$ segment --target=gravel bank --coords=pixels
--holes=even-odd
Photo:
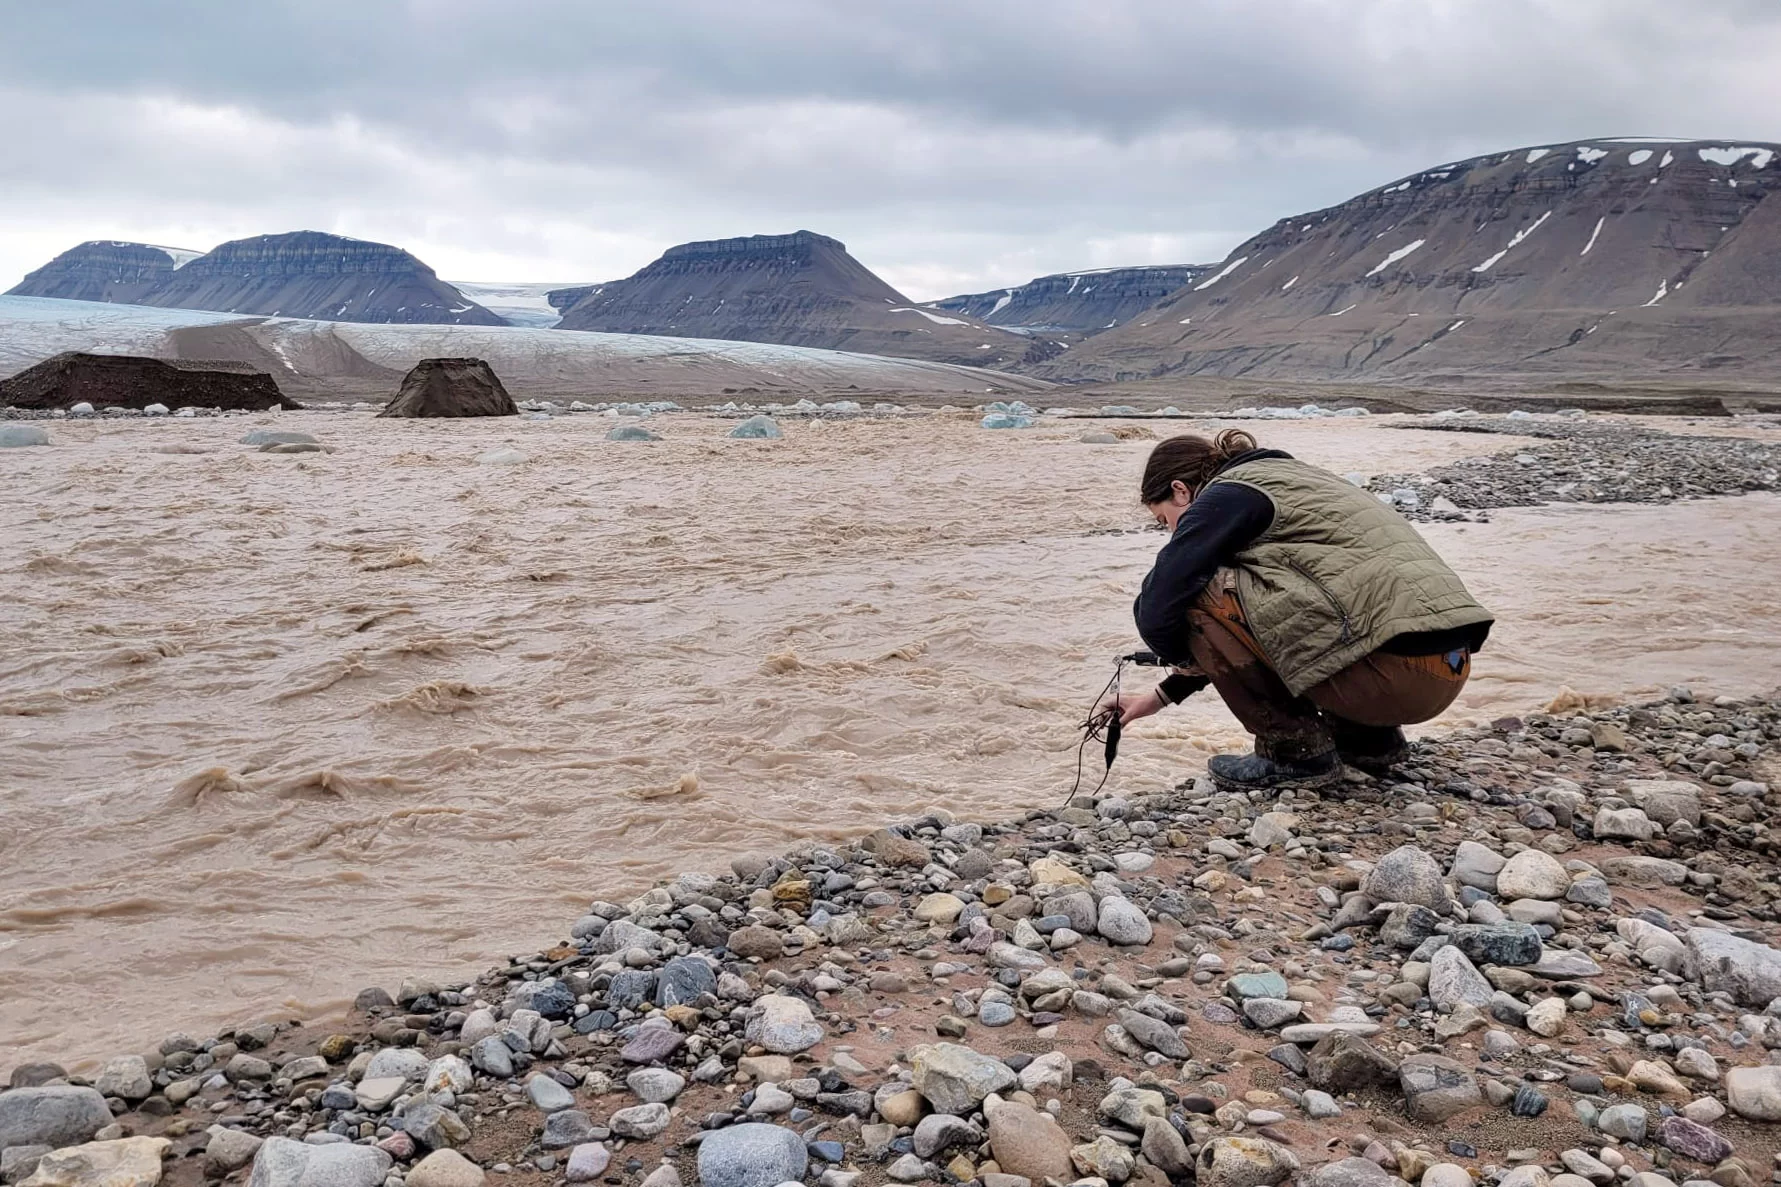
[[[1540,444],[1462,460],[1417,474],[1379,474],[1366,483],[1414,519],[1476,518],[1476,511],[1553,503],[1661,503],[1687,498],[1740,494],[1781,488],[1781,446],[1724,436],[1680,436],[1632,425],[1548,419],[1480,418],[1423,421],[1395,426],[1412,430],[1502,434],[1543,439]]]
[[[1781,952],[1770,946],[1781,910],[1770,776],[1781,735],[1781,699],[1698,704],[1681,688],[1657,704],[1580,714],[1565,707],[1428,742],[1384,780],[1353,773],[1339,793],[1271,801],[1195,784],[1147,799],[1104,799],[984,825],[933,813],[847,844],[738,859],[730,876],[683,876],[626,904],[595,902],[556,948],[519,957],[470,983],[368,989],[338,1034],[271,1020],[115,1058],[87,1084],[48,1064],[15,1068],[0,1104],[4,1176],[37,1187],[136,1187],[250,1177],[254,1187],[474,1187],[494,1181],[763,1187],[794,1180],[843,1187],[893,1182],[1197,1182],[1206,1187],[1348,1187],[1711,1183],[1739,1187],[1773,1178],[1781,1115]]]

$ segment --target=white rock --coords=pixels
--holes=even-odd
[[[1504,900],[1528,899],[1550,901],[1562,900],[1571,885],[1570,875],[1556,858],[1542,850],[1527,849],[1509,858],[1497,875],[1497,894]]]

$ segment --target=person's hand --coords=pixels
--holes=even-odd
[[[1107,697],[1096,709],[1097,715],[1118,708],[1122,727],[1159,712],[1167,703],[1156,690],[1139,693],[1122,693],[1115,697]]]

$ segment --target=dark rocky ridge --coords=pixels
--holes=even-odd
[[[1032,333],[1068,331],[1090,336],[1120,325],[1208,273],[1212,265],[1156,265],[1100,269],[1040,276],[1020,286],[946,298],[932,303],[930,307],[962,313],[990,324]]]
[[[138,244],[96,243],[82,244],[27,277],[7,295],[52,297],[339,321],[410,324],[505,325],[505,321],[438,279],[433,270],[413,255],[397,247],[313,231],[300,231],[228,242],[178,268],[167,250]]]
[[[1555,376],[1772,375],[1781,357],[1781,200],[1770,196],[1781,181],[1781,146],[1741,142],[1601,140],[1493,154],[1419,173],[1325,210],[1285,219],[1241,245],[1216,270],[1137,319],[1037,368],[1048,379],[1134,379],[1168,375],[1514,381]]]
[[[921,308],[854,259],[841,242],[809,231],[680,244],[628,279],[552,292],[549,299],[563,314],[560,329],[739,340],[836,349],[978,366],[994,366],[1022,360],[1033,344],[1018,336],[958,315]]]
[[[56,257],[47,264],[28,275],[8,295],[30,295],[75,300],[135,304],[172,279],[177,266],[200,253],[122,241],[88,241]]]

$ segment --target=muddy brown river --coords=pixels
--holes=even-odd
[[[1083,445],[1078,424],[994,434],[966,416],[788,426],[783,442],[726,441],[727,423],[688,414],[660,420],[661,444],[607,443],[608,420],[405,422],[314,411],[279,418],[338,447],[333,455],[263,456],[235,440],[270,417],[56,424],[53,447],[0,453],[0,613],[7,641],[0,676],[0,1068],[31,1057],[78,1062],[251,1018],[327,1015],[362,987],[414,973],[462,976],[557,939],[591,898],[622,898],[674,873],[806,838],[840,839],[932,805],[991,819],[1060,800],[1070,784],[1079,718],[1132,637],[1129,600],[1162,536],[1143,531],[1134,485],[1149,443]],[[1760,495],[1657,507],[1565,507],[1495,512],[1491,523],[1429,527],[1428,534],[1502,621],[1450,723],[1537,709],[1567,689],[1596,698],[1634,697],[1680,682],[1710,693],[1749,694],[1775,685],[1772,642],[1781,635],[1781,499]],[[1251,425],[1264,442],[1340,471],[1408,471],[1516,442],[1470,435],[1388,431],[1382,418]],[[1131,730],[1108,788],[1148,792],[1201,771],[1207,754],[1243,738],[1209,695]],[[477,455],[507,445],[527,455],[517,466],[478,466]]]

